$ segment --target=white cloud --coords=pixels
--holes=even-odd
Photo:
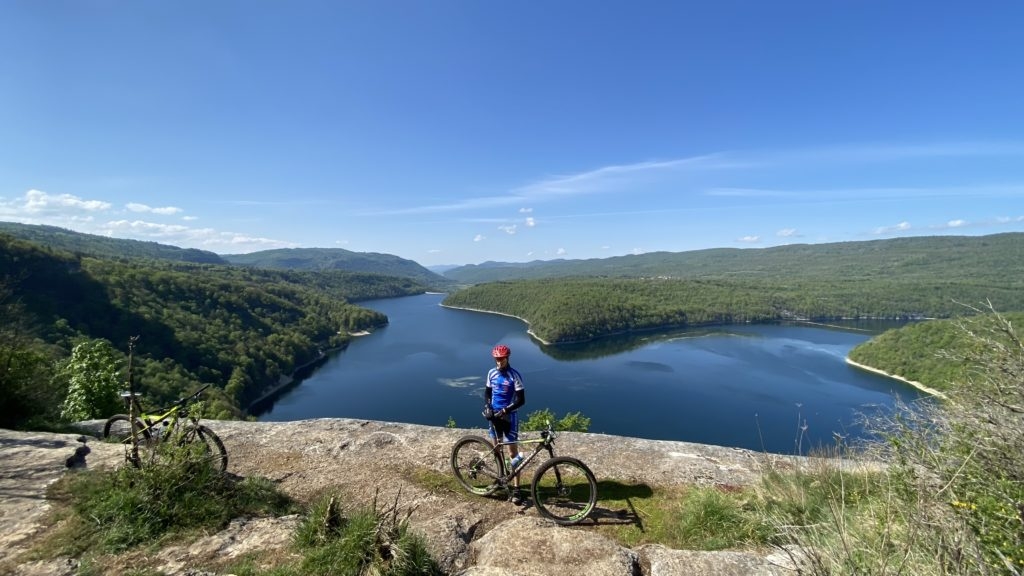
[[[79,232],[128,239],[153,241],[185,248],[198,248],[222,253],[227,251],[240,252],[286,247],[297,247],[295,243],[234,232],[224,232],[209,228],[195,228],[181,224],[171,224],[125,219],[102,221],[98,218],[114,213],[111,203],[99,200],[88,200],[69,194],[52,194],[32,188],[21,197],[0,201],[0,219],[30,224],[43,224],[68,228]],[[163,207],[155,208],[139,203],[128,203],[125,208],[131,212],[170,215],[180,213],[182,209],[175,207]],[[187,222],[197,219],[193,217],[182,217],[183,221]]]
[[[957,228],[967,226],[968,222],[965,220],[959,219],[955,219],[957,220],[952,220],[948,222],[946,226],[949,228]]]
[[[794,237],[798,237],[800,236],[798,232],[795,228],[786,228],[778,230],[776,233],[777,236],[787,238]]]
[[[474,237],[473,241],[476,242],[480,242],[486,239],[485,235],[479,234],[478,234]]]
[[[173,215],[183,211],[182,209],[175,207],[159,207],[155,208],[141,203],[129,203],[125,206],[128,211],[143,213],[151,213],[163,215]]]
[[[525,214],[532,213],[533,209],[533,208],[524,207],[519,209],[519,213]]]
[[[556,255],[561,256],[563,256],[567,254],[567,250],[563,248],[558,248],[556,251]]]
[[[535,219],[533,217],[529,217],[525,219],[524,225],[527,227],[535,227],[536,223]]]
[[[912,227],[910,223],[906,221],[903,221],[896,225],[892,226],[885,226],[876,228],[873,232],[875,235],[896,232],[900,232],[910,230]]]
[[[0,213],[10,217],[42,217],[73,218],[83,213],[96,213],[111,209],[111,203],[95,200],[85,200],[69,194],[52,194],[31,188],[20,198],[15,198],[0,204]]]
[[[499,226],[498,229],[503,231],[507,234],[512,235],[516,234],[517,230],[517,225],[515,224],[501,226]]]
[[[737,239],[738,242],[745,243],[757,243],[761,240],[760,236],[754,235],[748,235]]]

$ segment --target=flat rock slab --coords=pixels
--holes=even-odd
[[[431,554],[447,573],[464,575],[551,573],[552,565],[527,567],[539,546],[548,546],[559,560],[558,575],[630,573],[641,565],[652,574],[670,574],[684,566],[715,566],[715,554],[655,549],[636,551],[618,547],[600,535],[584,530],[568,530],[543,522],[534,510],[514,506],[500,499],[467,497],[409,481],[410,471],[427,470],[448,476],[451,446],[466,434],[484,435],[484,428],[460,429],[352,419],[315,419],[291,422],[203,421],[222,438],[229,455],[228,472],[240,476],[260,476],[274,481],[283,492],[306,502],[328,491],[340,490],[349,503],[365,505],[398,501],[412,512],[409,525],[424,536]],[[47,487],[64,474],[83,469],[123,465],[125,452],[120,445],[104,443],[87,435],[0,431],[0,573],[22,575],[74,574],[78,566],[74,560],[58,559],[47,562],[18,562],[34,537],[47,528]],[[757,482],[766,466],[787,468],[801,459],[717,446],[583,433],[563,432],[556,439],[556,454],[578,457],[592,469],[597,478],[653,488],[686,485],[744,486]],[[278,519],[238,519],[222,531],[186,545],[167,547],[144,560],[165,574],[196,574],[195,568],[210,565],[211,559],[238,557],[258,550],[286,552],[297,518]],[[510,552],[507,562],[478,561],[491,555],[480,550],[500,545],[500,534],[518,530],[516,539],[542,535],[539,540]],[[776,574],[755,555],[721,556],[723,573]],[[601,564],[571,554],[574,549],[600,550]],[[102,429],[102,421],[83,423],[84,429],[95,435]]]

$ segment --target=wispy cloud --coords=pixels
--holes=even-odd
[[[876,228],[873,232],[875,235],[886,234],[896,232],[903,232],[912,229],[911,223],[904,221],[892,226],[884,226]]]
[[[23,197],[3,202],[0,206],[0,211],[6,215],[41,216],[62,214],[71,216],[82,213],[96,213],[111,209],[111,203],[97,200],[85,200],[69,194],[52,194],[31,188]]]
[[[69,228],[80,232],[128,239],[156,241],[186,248],[200,248],[222,253],[227,251],[242,252],[273,248],[298,246],[293,243],[241,233],[221,231],[210,228],[197,228],[180,224],[173,224],[116,218],[125,211],[162,216],[179,214],[184,210],[176,207],[153,207],[140,203],[127,203],[124,210],[115,210],[112,203],[100,200],[85,199],[69,194],[53,194],[31,188],[22,197],[0,200],[0,219],[30,224],[42,224]],[[181,219],[186,222],[194,219],[186,216]]]
[[[954,229],[977,228],[983,228],[1004,226],[1017,223],[1024,222],[1024,216],[1016,217],[998,217],[985,220],[974,220],[970,221],[963,219],[955,219],[939,224],[929,226],[930,229],[945,230]]]
[[[220,231],[210,228],[195,228],[179,225],[155,223],[139,220],[114,220],[97,226],[97,233],[109,236],[156,241],[179,246],[207,249],[215,252],[234,251],[251,251],[274,248],[297,247],[295,243],[241,233]]]
[[[1005,158],[1024,157],[1024,144],[1016,142],[979,141],[954,142],[858,144],[798,149],[767,151],[732,152],[730,156],[740,160],[763,165],[815,165],[823,163],[838,164],[882,163],[896,161],[920,159],[999,157]]]
[[[745,150],[726,151],[666,160],[654,160],[604,166],[580,172],[550,176],[489,196],[463,198],[448,202],[374,211],[373,215],[408,215],[496,209],[517,204],[530,204],[568,197],[615,193],[630,193],[654,187],[679,186],[688,181],[687,176],[698,174],[716,174],[728,176],[757,174],[761,171],[796,170],[803,172],[806,167],[841,166],[893,162],[917,159],[1024,157],[1024,144],[1009,142],[954,142],[946,143],[857,145],[781,150]],[[910,198],[973,195],[1024,197],[1024,184],[937,187],[800,189],[717,186],[689,191],[711,197],[791,199],[818,202],[872,198]],[[523,214],[533,211],[533,207],[518,209]]]
[[[781,229],[776,232],[776,236],[784,238],[788,238],[801,237],[796,228],[784,228],[786,229]]]
[[[653,180],[663,180],[679,173],[742,168],[743,163],[718,153],[699,156],[661,161],[647,161],[630,164],[604,166],[591,170],[573,174],[550,176],[525,185],[508,190],[494,196],[466,198],[452,202],[388,210],[374,211],[374,215],[405,215],[448,212],[495,208],[512,205],[546,201],[554,198],[631,190],[636,186],[649,183]],[[534,208],[520,208],[521,213],[531,213]]]
[[[760,236],[754,235],[747,235],[737,239],[737,242],[750,244],[759,243],[761,240]]]
[[[175,207],[151,207],[147,205],[139,203],[130,203],[125,206],[128,211],[139,213],[150,213],[162,215],[173,215],[182,212],[182,209]]]
[[[812,203],[830,203],[838,201],[860,201],[882,199],[888,200],[954,197],[1024,197],[1024,184],[1011,184],[1009,185],[925,187],[873,187],[851,188],[810,188],[801,190],[756,188],[710,188],[703,191],[705,196],[761,199],[789,199]]]

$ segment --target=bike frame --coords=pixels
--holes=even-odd
[[[555,435],[549,424],[547,429],[541,432],[541,437],[537,438],[521,439],[515,442],[505,442],[497,441],[497,435],[495,434],[494,446],[493,450],[499,457],[500,477],[495,479],[503,486],[519,474],[529,463],[535,459],[541,450],[546,450],[549,458],[554,458],[553,443]],[[531,452],[520,461],[518,465],[509,470],[506,466],[503,450],[504,446],[519,445],[532,445],[536,445]],[[490,430],[494,433],[494,426],[490,424]]]
[[[191,395],[176,402],[157,415],[149,414],[142,411],[139,400],[140,394],[134,393],[122,394],[122,398],[127,402],[133,403],[137,409],[137,417],[145,426],[136,432],[144,435],[148,433],[153,436],[152,431],[162,424],[165,429],[159,434],[169,433],[177,427],[182,409],[194,402],[203,391],[211,385],[207,384]],[[123,443],[134,443],[130,435]],[[194,423],[198,423],[198,419],[193,416],[190,416]]]

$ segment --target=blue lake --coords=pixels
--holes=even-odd
[[[892,324],[836,328],[783,325],[738,326],[645,333],[568,346],[543,346],[528,336],[525,323],[514,318],[440,307],[443,294],[424,295],[359,303],[389,315],[390,325],[357,339],[277,399],[258,419],[265,421],[285,421],[324,417],[344,417],[445,426],[450,418],[463,428],[484,427],[481,413],[484,375],[491,366],[490,349],[499,341],[512,347],[511,364],[523,373],[528,399],[521,415],[547,407],[558,416],[577,411],[591,419],[591,432],[655,439],[690,441],[790,454],[821,444],[832,444],[835,432],[853,441],[863,436],[857,424],[857,415],[891,407],[898,396],[909,402],[921,397],[914,387],[846,365],[845,357],[852,348]]]

